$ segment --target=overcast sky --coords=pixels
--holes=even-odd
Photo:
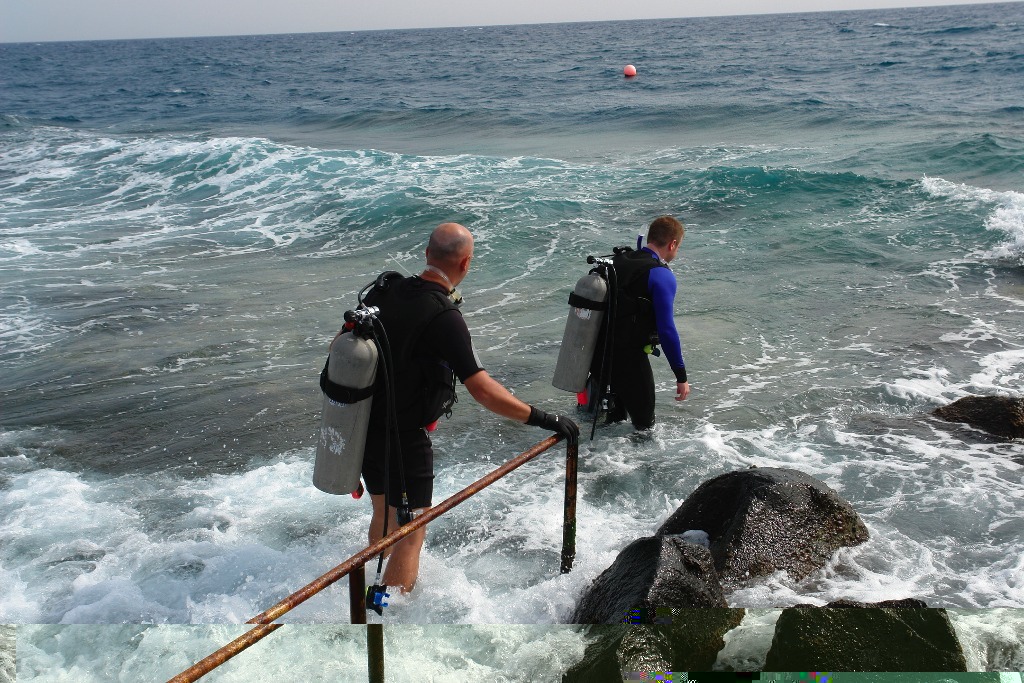
[[[173,0],[0,0],[0,42],[75,40],[281,33],[583,21],[817,11],[956,4],[978,4],[989,0],[763,0],[519,0]]]

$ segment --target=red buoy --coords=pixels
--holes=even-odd
[[[632,77],[636,76],[637,71],[634,65],[630,64],[625,66],[623,72],[625,77]]]

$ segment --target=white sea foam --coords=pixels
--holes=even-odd
[[[724,635],[725,645],[718,655],[714,668],[736,671],[762,671],[774,634],[776,622],[781,614],[781,610],[763,609],[748,609],[739,625]]]
[[[1020,258],[1024,252],[1024,193],[1014,192],[1007,192],[992,215],[986,219],[986,227],[991,230],[996,230],[1004,232],[1010,237],[1010,241],[998,247],[990,252],[992,257],[999,258]]]
[[[0,261],[14,260],[24,256],[31,256],[43,254],[43,251],[27,239],[21,238],[15,238],[0,242]]]
[[[69,473],[43,469],[13,474],[9,487],[0,493],[0,508],[6,521],[1,565],[31,580],[3,600],[0,619],[17,622],[50,621],[65,623],[244,621],[361,547],[368,521],[368,505],[320,493],[311,487],[309,457],[292,457],[236,476],[217,476],[198,482],[155,481],[128,477],[88,481]],[[558,466],[553,464],[545,484],[535,481],[523,497],[523,480],[493,487],[487,501],[475,501],[437,523],[424,558],[420,598],[395,604],[391,618],[404,622],[448,620],[478,623],[555,623],[572,610],[575,595],[614,557],[623,542],[652,531],[654,520],[639,518],[636,506],[592,508],[581,500],[577,570],[567,576],[557,574],[557,557],[561,539],[561,502]],[[348,612],[344,586],[338,586],[290,615],[296,621],[333,621]],[[464,485],[462,469],[450,468],[439,483],[452,491]],[[140,514],[139,509],[153,510],[154,516]]]
[[[504,683],[560,680],[559,673],[583,657],[584,644],[579,632],[570,628],[544,628],[533,626],[481,626],[469,628],[450,627],[421,627],[394,630],[391,635],[392,654],[406,649],[409,656],[397,655],[389,659],[385,650],[385,665],[395,680],[426,680],[440,682],[448,680],[494,680]],[[385,648],[390,643],[385,635]]]
[[[978,342],[989,341],[998,337],[997,331],[998,327],[995,322],[976,318],[971,321],[970,326],[958,332],[949,332],[940,336],[940,341],[953,342],[963,342],[963,347],[969,349]],[[950,312],[955,314],[955,310]]]
[[[447,626],[403,624],[383,626],[383,663],[388,680],[412,680],[440,683],[453,680],[491,680],[501,683],[540,682],[558,683],[564,670],[582,659],[586,642],[577,627],[513,625]],[[247,630],[237,626],[158,626],[20,627],[19,632],[19,681],[127,681],[153,677],[167,679]],[[340,680],[361,680],[367,673],[367,633],[364,627],[333,625],[290,625],[216,670],[218,681],[244,681],[259,678],[318,680],[328,675]],[[967,657],[968,671],[1015,671],[1020,670],[1020,616],[1011,610],[972,611],[952,609],[948,614]],[[714,668],[727,671],[762,669],[782,610],[748,610],[739,626],[728,632]]]
[[[964,650],[969,671],[983,671],[1024,672],[1024,611],[1016,609],[975,610],[953,609],[948,612],[957,636]]]
[[[31,307],[27,302],[21,301],[0,312],[0,364],[12,362],[26,353],[37,353],[50,347],[66,336],[67,330]]]
[[[43,618],[68,621],[122,619],[169,621],[242,621],[325,569],[324,556],[342,559],[342,548],[357,549],[368,516],[364,506],[318,493],[308,483],[309,463],[293,458],[239,475],[150,490],[124,477],[116,483],[85,485],[65,474],[38,471],[14,478],[12,491],[75,491],[74,506],[96,505],[97,515],[83,509],[77,516],[97,519],[99,526],[80,536],[73,526],[47,537],[54,551],[29,563],[24,572],[33,572],[50,563],[73,578],[68,596],[61,580],[48,583],[49,604],[65,604],[64,611]],[[524,494],[521,481],[493,487],[483,507],[466,506],[432,532],[424,560],[419,597],[395,602],[390,617],[403,622],[450,620],[478,623],[550,623],[566,618],[578,593],[609,563],[626,542],[650,533],[674,506],[621,497],[594,505],[585,495],[581,502],[577,570],[562,577],[554,571],[560,532],[557,466],[551,465],[539,479]],[[839,555],[830,569],[809,584],[795,586],[782,577],[732,595],[732,604],[755,605],[851,597],[878,599],[928,593],[960,570],[939,558],[957,548],[912,540],[891,529],[891,511],[903,503],[881,502],[864,506],[869,521],[877,517],[869,545]],[[580,490],[587,491],[610,475],[620,480],[647,463],[628,456],[632,448],[611,442],[586,455]],[[1021,599],[1010,578],[1017,567],[994,563],[963,596],[963,604],[1012,604]],[[46,519],[53,504],[43,495],[11,495],[6,504],[17,508],[12,527],[27,545],[37,541],[24,519]],[[344,587],[338,587],[292,615],[298,621],[333,620],[345,612]],[[758,465],[793,465],[793,460],[773,461],[763,456],[788,450],[768,435],[722,436],[722,443],[764,439]],[[838,471],[811,448],[801,458],[800,469],[831,478]],[[453,491],[477,475],[454,466],[445,470],[439,485]],[[133,513],[139,498],[162,510],[158,527]],[[938,489],[930,499],[920,498],[914,505],[940,505],[950,494]],[[877,477],[899,469],[899,462],[876,463]],[[254,491],[261,492],[259,512],[250,510]],[[16,619],[29,612],[24,606],[7,615]],[[35,488],[26,487],[33,477],[40,480]],[[950,491],[963,487],[953,478]]]
[[[243,253],[287,246],[299,238],[324,231],[335,223],[283,223],[281,217],[303,212],[324,199],[324,187],[310,184],[307,176],[328,165],[344,167],[359,158],[345,153],[315,153],[303,148],[275,146],[264,140],[244,138],[217,138],[206,140],[183,140],[152,138],[104,139],[106,154],[90,155],[99,142],[65,133],[63,137],[45,138],[38,145],[44,153],[0,156],[0,164],[13,172],[12,186],[32,182],[31,189],[18,197],[23,212],[44,215],[50,206],[80,185],[111,184],[111,191],[77,207],[74,216],[57,214],[21,235],[23,245],[32,242],[32,235],[67,232],[81,236],[83,226],[109,227],[112,223],[122,226],[115,239],[78,244],[76,248],[55,250],[50,257],[77,258],[92,252],[106,253],[151,248],[163,243],[186,243],[191,237],[201,241],[206,249],[198,254]],[[217,210],[211,216],[201,202],[211,194],[219,197]],[[370,178],[355,183],[373,186]]]
[[[563,670],[583,657],[584,640],[573,627],[502,626],[387,626],[383,628],[383,660],[387,680],[439,683],[455,680],[487,680],[499,683],[558,683]],[[163,626],[25,627],[20,635],[19,680],[86,682],[168,679],[248,629],[230,626]],[[367,678],[367,631],[363,626],[328,626],[290,625],[216,670],[217,681],[240,682],[259,678],[278,680],[363,680]]]
[[[986,229],[1004,233],[1010,239],[997,247],[981,253],[984,258],[999,259],[1024,259],[1024,192],[1006,191],[998,191],[950,182],[940,178],[924,177],[921,182],[922,188],[929,194],[936,197],[942,197],[974,206],[989,206],[994,207],[985,220]]]
[[[969,378],[973,391],[977,393],[1018,394],[1024,386],[1024,349],[1016,349],[988,354],[979,359],[980,370]]]
[[[217,583],[227,582],[219,593],[233,594],[237,573],[229,571],[216,583],[205,588],[201,575],[194,591],[183,593],[181,576],[190,577],[194,567],[201,569],[205,558],[217,565],[234,564],[243,567],[248,560],[263,564],[268,557],[265,549],[234,542],[230,514],[198,506],[190,514],[194,518],[186,529],[155,529],[148,528],[148,521],[137,514],[132,499],[154,494],[157,500],[176,507],[183,504],[175,499],[190,492],[171,492],[166,498],[143,481],[88,483],[68,473],[41,470],[15,477],[2,499],[5,518],[5,553],[22,554],[22,572],[33,574],[37,603],[30,608],[11,606],[3,616],[12,621],[110,622],[115,621],[190,621],[188,603],[202,602],[210,592],[218,593]],[[44,537],[48,539],[42,554],[28,549]],[[220,613],[218,621],[231,620],[232,614]],[[218,506],[231,508],[229,499]],[[215,557],[205,557],[212,550]],[[10,555],[3,563],[10,565]]]
[[[913,376],[897,378],[890,382],[884,381],[880,384],[885,387],[887,391],[895,397],[906,400],[925,400],[936,404],[944,402],[944,397],[953,390],[953,386],[949,379],[949,371],[944,368],[937,368],[933,367],[925,369],[910,369],[909,373]]]

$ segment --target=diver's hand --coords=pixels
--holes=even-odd
[[[688,382],[677,382],[677,389],[676,400],[679,401],[685,400],[690,394],[690,387]]]
[[[579,434],[579,427],[574,421],[563,415],[552,414],[538,409],[531,405],[530,408],[530,415],[526,422],[527,425],[539,427],[552,431],[564,437],[568,442],[573,443],[578,442]]]

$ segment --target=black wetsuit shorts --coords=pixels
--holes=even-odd
[[[434,475],[432,444],[424,428],[399,431],[406,490],[410,506],[414,509],[431,506]],[[362,475],[367,490],[374,495],[382,495],[385,490],[385,482],[390,478],[389,505],[397,508],[401,503],[402,488],[397,451],[392,433],[392,457],[389,463],[390,472],[386,479],[384,470],[385,434],[383,429],[373,429],[372,425],[368,434],[362,469]]]

